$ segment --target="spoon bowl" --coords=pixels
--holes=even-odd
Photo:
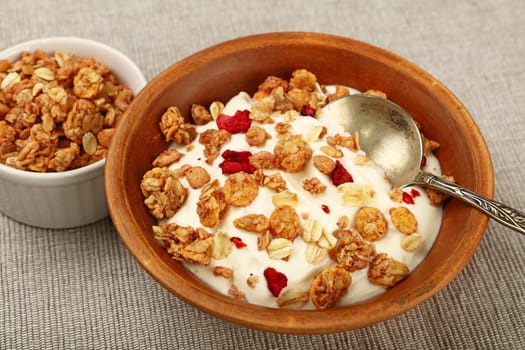
[[[398,187],[411,183],[419,172],[423,155],[423,142],[417,124],[401,107],[387,99],[365,94],[354,94],[330,103],[327,107],[336,118],[338,123],[351,133],[358,132],[360,146],[367,154],[373,160],[382,167],[393,186]]]
[[[484,197],[457,184],[445,180],[435,175],[421,171],[421,164],[423,157],[423,143],[421,134],[415,121],[402,107],[387,99],[371,95],[353,94],[330,103],[326,108],[330,110],[341,125],[351,134],[358,133],[360,146],[374,162],[383,168],[388,179],[396,187],[403,187],[409,185],[418,185],[430,187],[457,198],[490,216],[500,223],[520,233],[525,235],[525,214],[494,200]]]

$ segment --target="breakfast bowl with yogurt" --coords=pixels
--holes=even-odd
[[[127,113],[135,115],[132,121],[117,131],[109,153],[105,178],[109,209],[117,230],[133,255],[161,285],[191,304],[218,317],[253,328],[286,333],[329,333],[362,327],[385,320],[407,310],[438,292],[464,267],[476,249],[488,221],[482,215],[434,191],[414,186],[395,188],[387,181],[383,171],[359,148],[359,134],[348,134],[330,113],[330,102],[350,94],[363,93],[390,99],[407,109],[418,123],[425,144],[424,171],[454,176],[454,180],[488,196],[492,195],[492,167],[484,141],[467,111],[445,87],[414,65],[379,48],[345,38],[313,33],[278,33],[253,36],[230,41],[198,53],[170,67],[151,82],[132,103]]]

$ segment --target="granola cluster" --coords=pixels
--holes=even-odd
[[[38,50],[33,52],[25,52],[18,61],[12,63],[6,60],[0,60],[0,161],[4,164],[20,169],[38,172],[58,172],[82,167],[105,157],[110,141],[115,129],[132,99],[132,93],[129,88],[121,84],[107,67],[93,58],[82,58],[58,51],[51,56],[42,51]]]
[[[145,204],[160,223],[153,228],[155,238],[162,242],[173,259],[203,266],[209,266],[215,277],[229,282],[225,292],[235,298],[249,301],[248,290],[265,287],[276,299],[277,306],[285,308],[300,308],[309,303],[320,309],[336,306],[347,293],[352,284],[352,273],[365,269],[370,283],[386,288],[392,287],[409,273],[408,265],[375,248],[387,235],[394,235],[399,248],[407,252],[415,252],[424,240],[418,229],[417,217],[410,208],[421,194],[416,188],[411,191],[393,188],[386,195],[391,204],[387,209],[376,204],[378,194],[373,186],[362,179],[355,181],[352,174],[354,167],[374,169],[375,164],[360,151],[358,134],[352,135],[328,130],[320,121],[324,104],[349,94],[349,89],[342,86],[328,88],[319,84],[316,75],[302,68],[293,72],[289,81],[273,76],[268,77],[249,98],[250,109],[236,111],[231,115],[224,114],[225,105],[215,101],[208,107],[193,104],[190,116],[184,117],[176,106],[169,107],[161,117],[159,127],[166,140],[174,142],[170,148],[164,151],[153,161],[153,168],[144,175],[141,185]],[[254,254],[264,254],[266,261],[291,263],[299,255],[313,271],[308,289],[298,289],[288,285],[290,277],[272,265],[245,276],[238,276],[238,266],[228,264],[228,258],[238,250],[250,250],[252,245]],[[200,225],[183,226],[177,214],[184,205],[184,217],[193,212]],[[334,197],[316,209],[325,216],[313,215],[315,208],[305,209],[329,193]],[[302,129],[293,128],[299,118],[310,118],[309,127]],[[439,146],[436,142],[425,139],[427,157]],[[186,201],[192,196],[196,198],[194,207],[187,207]],[[443,198],[434,195],[431,204],[440,205]],[[386,97],[382,92],[370,89],[369,93]],[[349,215],[332,214],[332,210],[341,214],[340,207]],[[344,161],[349,154],[353,162]],[[268,198],[268,203],[261,202],[261,198]]]

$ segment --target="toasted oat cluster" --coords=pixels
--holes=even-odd
[[[351,90],[343,86],[326,87],[318,83],[316,75],[304,69],[297,69],[288,80],[273,76],[267,77],[252,96],[242,92],[235,98],[243,100],[248,108],[225,111],[230,103],[214,102],[208,107],[193,104],[190,116],[183,116],[176,106],[169,107],[161,117],[159,127],[166,140],[172,142],[170,148],[160,153],[144,176],[141,185],[145,204],[159,223],[153,229],[155,238],[162,242],[173,259],[193,264],[192,270],[208,269],[219,285],[226,285],[223,293],[248,302],[257,302],[253,293],[261,293],[273,296],[277,308],[302,308],[308,305],[321,309],[338,306],[354,283],[367,283],[376,287],[391,288],[409,273],[408,265],[377,248],[388,237],[403,254],[416,252],[426,238],[421,234],[417,214],[410,208],[425,199],[428,206],[439,206],[445,198],[434,194],[424,195],[415,188],[410,191],[391,187],[384,178],[379,178],[388,190],[361,176],[360,170],[377,172],[376,165],[360,150],[358,133],[352,135],[323,125],[323,107],[331,101],[349,94]],[[426,156],[430,157],[439,144],[425,138]],[[291,283],[296,271],[304,274],[307,285]],[[366,270],[367,281],[356,281],[352,274]],[[370,94],[386,97],[382,91],[368,90]],[[249,266],[257,266],[256,261],[263,265],[244,273]],[[238,254],[244,254],[240,263]]]
[[[58,51],[52,55],[48,55],[42,51],[24,52],[19,60],[12,63],[6,60],[0,61],[0,161],[5,164],[20,169],[38,172],[58,172],[82,167],[105,157],[113,133],[132,98],[131,90],[120,83],[107,67],[93,58],[82,58]]]

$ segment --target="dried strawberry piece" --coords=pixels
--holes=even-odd
[[[283,288],[287,286],[288,279],[287,279],[286,275],[278,271],[275,268],[269,267],[264,270],[264,275],[267,282],[267,286],[270,291],[274,297],[278,297]]]
[[[316,110],[311,106],[307,104],[301,107],[300,114],[304,116],[308,116],[313,117],[315,116]]]
[[[252,156],[252,153],[249,151],[238,151],[230,150],[226,150],[220,155],[225,159],[241,159],[248,158]]]
[[[242,171],[247,173],[252,174],[256,169],[250,164],[249,159],[252,155],[252,153],[248,151],[240,151],[226,150],[221,155],[224,161],[218,165],[221,169],[223,174],[237,173]]]
[[[415,198],[419,196],[420,196],[420,192],[416,189],[411,189],[411,192],[410,193],[413,198]]]
[[[351,174],[346,170],[342,164],[342,163],[337,160],[336,165],[332,173],[332,181],[335,186],[337,186],[341,184],[349,182],[353,182],[353,178]]]
[[[249,129],[251,125],[251,121],[249,117],[250,112],[247,110],[237,110],[233,116],[229,116],[224,114],[221,114],[217,117],[216,122],[219,129],[229,131],[231,134],[244,133]]]
[[[421,168],[425,168],[425,167],[427,163],[427,158],[428,157],[424,156],[422,158],[421,164]]]
[[[403,192],[402,199],[403,202],[407,204],[413,204],[415,203],[413,198],[412,195],[406,192]]]
[[[330,213],[330,209],[329,206],[325,205],[326,204],[322,204],[321,207],[324,212],[328,214]]]
[[[240,237],[231,237],[230,240],[235,246],[239,249],[246,247],[247,245],[248,244],[244,243]]]

